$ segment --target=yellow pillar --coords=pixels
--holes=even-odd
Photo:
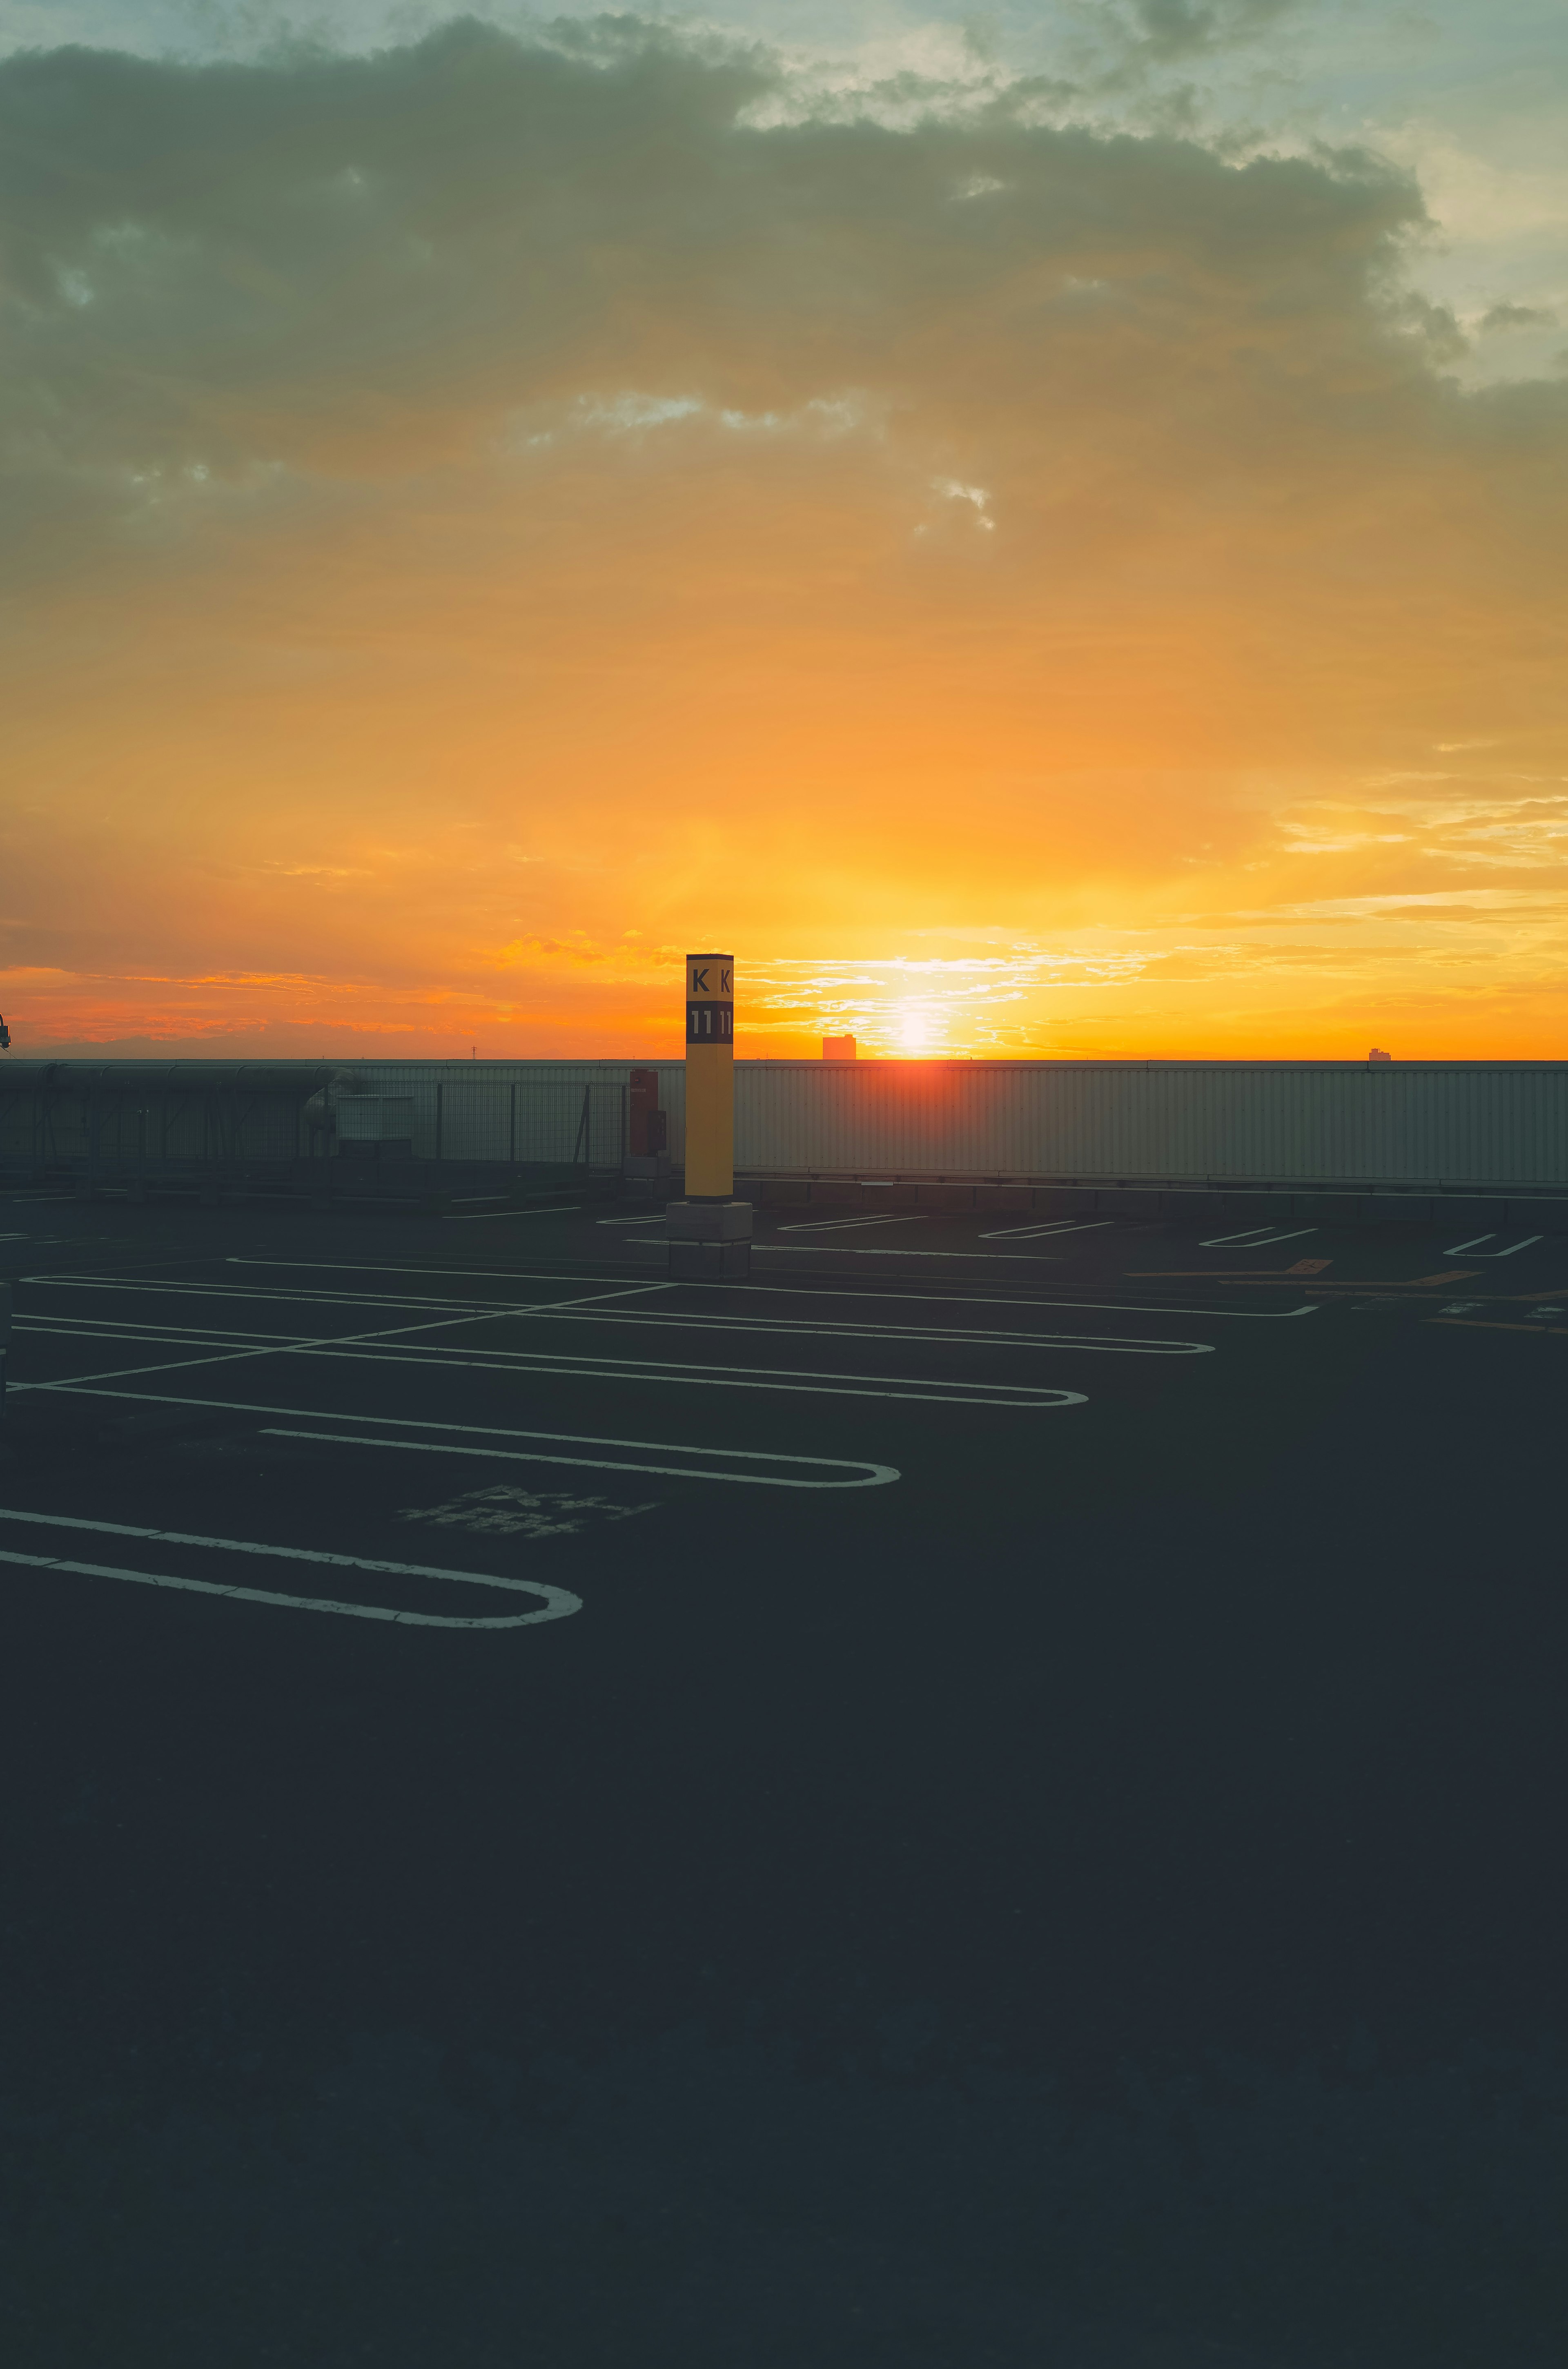
[[[730,1201],[734,1189],[733,957],[726,953],[686,956],[686,1045],[685,1189],[688,1201]]]

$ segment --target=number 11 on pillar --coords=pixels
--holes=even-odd
[[[686,1142],[685,1187],[688,1199],[729,1201],[734,1189],[733,957],[726,953],[686,956]]]

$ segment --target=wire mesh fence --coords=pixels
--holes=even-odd
[[[44,1180],[90,1193],[247,1184],[259,1189],[389,1196],[508,1190],[619,1176],[626,1150],[627,1087],[614,1079],[495,1074],[453,1077],[435,1068],[376,1079],[320,1065],[92,1064],[7,1061],[0,1070],[0,1180]]]

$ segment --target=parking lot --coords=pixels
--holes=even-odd
[[[232,2360],[806,2363],[1379,2362],[1425,2295],[1428,2360],[1545,2360],[1561,2289],[1521,2291],[1482,2226],[1480,2122],[1427,2129],[1431,2070],[1480,2060],[1539,2067],[1568,1978],[1557,1826],[1564,1769],[1561,1438],[1568,1239],[1523,1227],[1193,1225],[912,1208],[761,1211],[749,1285],[670,1284],[656,1216],[631,1203],[426,1216],[76,1202],[37,1196],[0,1203],[0,1271],[17,1281],[0,1490],[14,2031],[27,2033],[15,2077],[74,2100],[54,2162],[122,2110],[109,2153],[143,2201],[138,2268],[109,2239],[102,2309],[161,2330],[123,2360],[210,2359],[220,2304],[155,2306],[188,2237],[136,2131],[176,2111],[223,2134],[210,2191],[240,2198],[207,2254],[312,2265],[293,2304],[258,2304]],[[432,2181],[465,2223],[503,2190],[541,2234],[521,2301],[497,2235],[455,2335],[418,2269]],[[67,2254],[110,2206],[66,2171],[52,2288],[27,2287],[29,2360],[86,2359]],[[329,2277],[266,2166],[280,2114],[311,2136],[344,2230]],[[1452,2157],[1410,2228],[1367,2259],[1344,2182],[1393,2189]],[[1300,2129],[1350,2117],[1293,2204]],[[1197,2092],[1221,2066],[1248,2114]]]

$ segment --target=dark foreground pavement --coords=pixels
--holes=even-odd
[[[1165,2369],[1556,2363],[1568,2341],[1563,1456],[1568,1239],[1326,1229],[1239,1240],[1151,1227],[769,1216],[749,1288],[664,1288],[658,1246],[630,1208],[427,1219],[0,1202],[0,1273],[22,1278],[0,1465],[5,1783],[4,2338],[19,2369]]]

